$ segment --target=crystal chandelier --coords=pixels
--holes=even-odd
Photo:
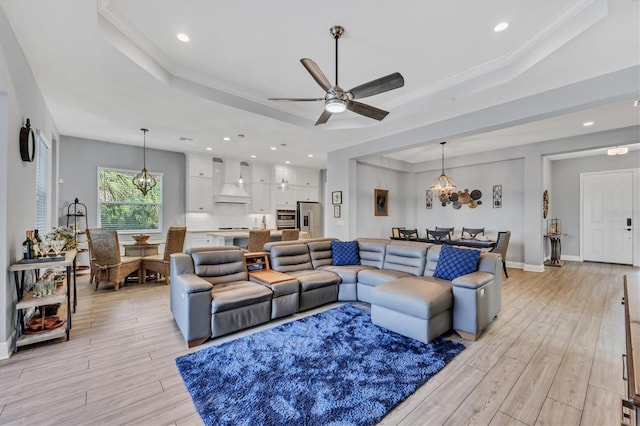
[[[133,179],[133,183],[135,187],[141,191],[144,196],[150,191],[157,185],[157,181],[155,177],[147,171],[146,166],[146,133],[149,130],[145,128],[140,128],[143,133],[143,169]]]
[[[441,142],[442,150],[442,171],[440,176],[436,179],[434,183],[430,188],[439,198],[443,202],[449,202],[449,198],[456,188],[456,186],[450,178],[445,174],[444,167],[444,146],[447,142]]]

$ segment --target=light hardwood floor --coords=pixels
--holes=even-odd
[[[455,335],[449,336],[466,344],[467,348],[445,368],[384,418],[381,424],[424,425],[500,424],[523,425],[620,425],[620,400],[624,393],[621,355],[624,351],[624,334],[622,297],[623,275],[633,268],[617,265],[568,262],[561,268],[549,268],[543,273],[524,272],[516,269],[509,269],[510,278],[503,280],[503,306],[500,315],[476,342],[465,342]],[[168,286],[156,283],[126,285],[118,293],[103,284],[97,292],[92,291],[86,275],[79,278],[79,301],[70,340],[24,348],[7,360],[0,361],[0,424],[123,424],[202,424],[173,362],[177,356],[257,331],[261,327],[208,342],[199,348],[187,348],[170,314]],[[302,317],[298,315],[282,321],[288,321]]]

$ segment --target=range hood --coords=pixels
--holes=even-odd
[[[223,185],[220,195],[214,195],[213,199],[215,203],[224,203],[245,204],[249,204],[251,201],[250,197],[245,190],[232,183],[227,183]]]

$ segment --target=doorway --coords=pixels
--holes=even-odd
[[[633,265],[634,257],[634,219],[633,215],[634,197],[634,170],[620,170],[619,171],[599,172],[581,174],[582,247],[582,257],[584,261],[590,261]]]

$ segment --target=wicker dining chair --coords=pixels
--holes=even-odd
[[[90,244],[90,256],[92,260],[92,273],[94,273],[95,289],[97,291],[99,283],[104,282],[114,283],[115,287],[115,292],[119,290],[120,284],[127,276],[137,271],[139,283],[141,280],[141,269],[142,257],[135,257],[121,256],[118,236],[116,230],[109,230],[101,228],[87,229],[86,230]]]
[[[248,252],[262,252],[266,243],[270,242],[270,230],[249,230],[248,245]]]
[[[148,271],[154,272],[160,275],[158,279],[162,276],[165,278],[165,283],[169,285],[170,277],[170,255],[174,253],[179,253],[183,252],[184,244],[187,228],[185,227],[170,227],[167,232],[167,234],[164,252],[160,254],[142,257],[142,283],[146,282],[146,276]]]
[[[506,265],[506,259],[507,251],[510,239],[511,231],[499,231],[495,246],[489,251],[493,252],[500,253],[502,257],[503,268],[506,278],[508,278],[508,275]]]
[[[484,232],[485,228],[467,228],[463,227],[462,230],[461,235],[464,239],[466,233],[470,238],[474,239],[480,234],[484,235]]]
[[[282,230],[282,236],[281,240],[283,241],[298,240],[300,231],[299,229],[286,229]]]

